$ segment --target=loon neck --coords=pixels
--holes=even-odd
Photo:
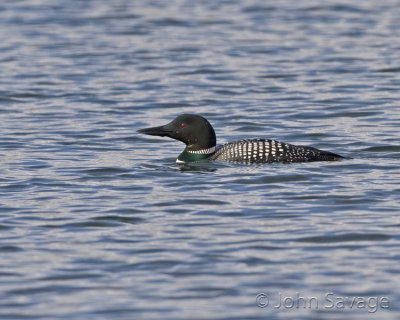
[[[216,150],[216,146],[213,146],[209,148],[205,149],[196,149],[198,150],[193,149],[193,146],[187,146],[184,150],[178,157],[176,161],[178,163],[195,162],[209,159],[215,152]]]

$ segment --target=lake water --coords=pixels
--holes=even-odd
[[[371,1],[237,1],[110,1],[25,0],[0,2],[0,319],[396,319],[400,317],[400,19],[400,1]],[[170,139],[136,134],[139,128],[165,124],[181,113],[200,113],[213,124],[220,144],[242,138],[266,138],[320,148],[353,158],[345,161],[290,164],[242,165],[219,162],[180,166],[174,161],[185,145]]]

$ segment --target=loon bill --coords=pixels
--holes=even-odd
[[[168,137],[181,141],[186,144],[186,148],[178,157],[176,163],[182,163],[206,160],[219,160],[240,163],[270,163],[277,162],[286,163],[320,161],[333,161],[346,158],[337,154],[306,146],[295,145],[268,139],[250,139],[240,140],[217,146],[216,143],[216,136],[213,128],[209,122],[202,116],[190,114],[182,114],[169,123],[163,126],[147,128],[136,131],[148,135]]]

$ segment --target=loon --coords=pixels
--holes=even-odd
[[[249,164],[256,163],[271,163],[275,162],[286,163],[320,161],[333,161],[346,158],[337,154],[306,146],[295,145],[268,139],[248,139],[240,140],[217,146],[215,131],[209,122],[202,116],[191,114],[182,114],[177,117],[171,122],[163,126],[147,128],[138,130],[139,133],[156,136],[169,137],[181,141],[186,144],[186,148],[178,157],[176,161],[178,163],[195,162],[205,160],[219,160],[232,162]]]

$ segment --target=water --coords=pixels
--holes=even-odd
[[[0,319],[399,319],[400,203],[400,136],[398,126],[400,119],[400,1],[177,1],[81,1],[25,0],[0,3],[0,163]],[[310,145],[354,158],[350,160],[328,163],[277,164],[249,166],[215,162],[201,165],[177,165],[174,160],[184,147],[179,141],[136,134],[139,128],[164,124],[185,111],[204,115],[214,126],[220,143],[242,138],[269,138],[296,144]]]

